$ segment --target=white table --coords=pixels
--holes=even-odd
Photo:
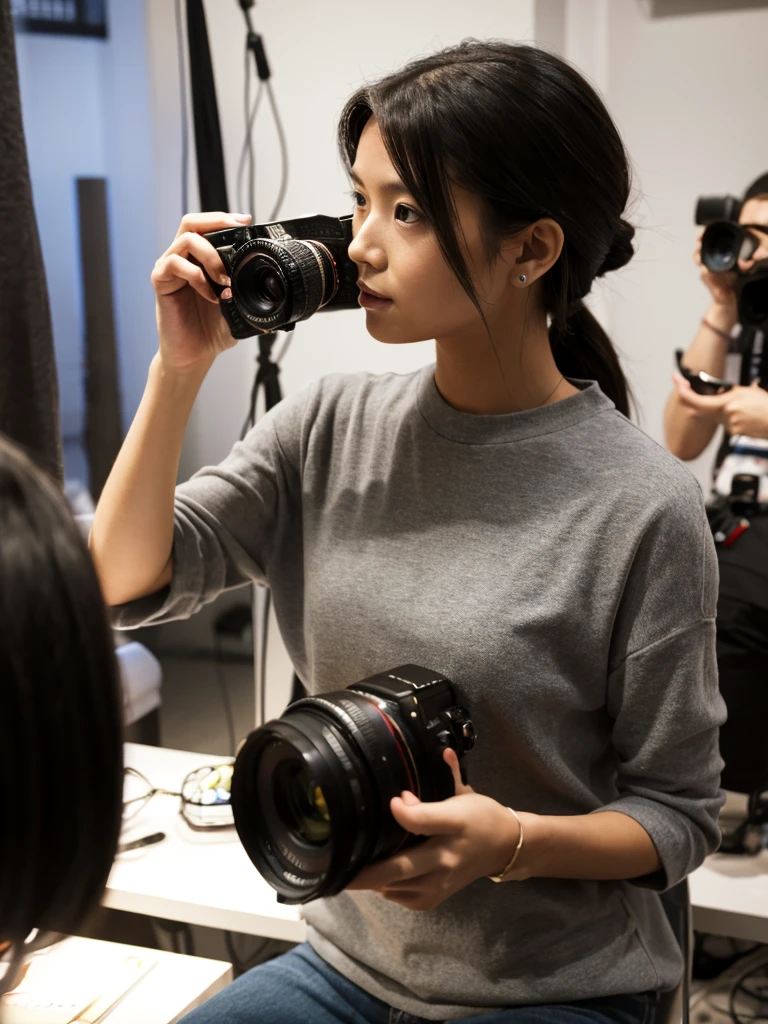
[[[206,926],[295,942],[305,939],[305,926],[298,908],[278,904],[274,890],[263,880],[242,849],[234,831],[204,836],[189,829],[178,814],[179,798],[155,796],[131,825],[125,839],[164,830],[169,838],[161,844],[119,856],[111,874],[103,902],[109,907]],[[695,929],[703,931],[768,943],[768,850],[757,857],[713,855],[689,879]],[[126,743],[125,762],[141,771],[155,786],[177,790],[185,774],[196,767],[232,759]],[[728,801],[735,814],[742,811],[740,797]]]
[[[755,857],[716,854],[708,858],[702,866],[690,876],[689,880],[694,926],[698,930],[745,940],[768,943],[768,850]],[[744,794],[727,793],[727,801],[721,812],[721,821],[727,830],[745,819],[747,811],[747,798]]]
[[[700,931],[768,944],[768,850],[755,857],[716,854],[708,858],[702,866],[689,877],[694,928]]]
[[[166,833],[168,839],[155,845],[118,855],[111,873],[102,902],[105,906],[131,912],[225,930],[301,943],[305,937],[305,925],[298,908],[279,904],[275,892],[263,879],[246,855],[233,828],[222,832],[200,833],[190,829],[179,814],[180,799],[156,794],[132,821],[121,837],[126,841],[161,831]],[[125,763],[139,770],[155,787],[178,791],[186,774],[200,766],[228,762],[230,758],[127,743],[125,747]]]
[[[117,964],[134,955],[153,965],[104,1018],[106,1024],[172,1024],[228,985],[232,979],[232,969],[229,963],[145,948],[78,937],[68,937],[33,958],[30,971],[35,971],[35,985],[43,983],[62,999],[62,990],[73,984],[77,987],[85,982],[85,991],[90,993],[91,973],[97,984],[103,984]]]

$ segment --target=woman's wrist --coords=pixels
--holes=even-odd
[[[499,864],[499,875],[506,881],[518,881],[544,874],[544,866],[547,862],[548,831],[546,827],[547,817],[526,812],[509,813],[511,808],[504,807],[506,818],[502,818],[502,841],[500,845],[501,852],[498,858]],[[510,870],[509,863],[514,857],[514,863]]]
[[[723,304],[715,302],[708,309],[702,321],[715,330],[716,333],[725,335],[730,340],[731,333],[738,320],[737,310],[734,304]]]
[[[175,367],[166,363],[163,359],[162,352],[158,351],[151,361],[149,375],[165,387],[187,391],[191,388],[198,390],[214,362],[214,358],[207,358],[185,367]]]
[[[630,816],[616,811],[569,816],[549,816],[518,812],[525,832],[525,842],[513,869],[505,876],[505,880],[523,880],[534,877],[591,880],[629,879],[656,872],[661,866],[656,849],[647,831]]]

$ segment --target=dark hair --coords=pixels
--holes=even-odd
[[[20,944],[33,928],[58,932],[75,930],[102,893],[114,856],[120,829],[123,774],[121,692],[112,636],[92,559],[63,498],[53,482],[20,451],[0,435],[0,776],[6,784],[3,837],[0,843],[0,937]]]
[[[595,379],[624,415],[629,415],[629,389],[615,351],[601,326],[582,303],[595,278],[625,265],[632,258],[634,228],[622,217],[630,192],[630,174],[626,153],[618,132],[598,94],[570,64],[549,52],[526,45],[468,39],[459,44],[414,61],[376,83],[360,88],[348,101],[341,115],[338,135],[343,161],[350,170],[366,122],[374,115],[394,167],[432,225],[444,257],[474,304],[481,310],[457,236],[449,185],[453,182],[479,197],[484,207],[483,230],[489,257],[498,252],[501,240],[540,218],[551,217],[561,226],[566,241],[559,259],[543,278],[543,302],[551,321],[550,342],[559,370],[567,376]]]
[[[754,180],[751,185],[746,190],[742,202],[745,203],[750,199],[768,195],[768,172]]]

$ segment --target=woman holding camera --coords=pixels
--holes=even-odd
[[[363,869],[343,893],[305,905],[309,941],[248,973],[188,1018],[191,1023],[472,1021],[505,1024],[539,1021],[648,1022],[658,990],[675,988],[684,965],[657,894],[685,877],[719,844],[719,727],[724,717],[714,662],[716,561],[699,488],[688,472],[628,421],[628,387],[610,342],[583,303],[595,280],[631,259],[633,229],[623,216],[631,185],[622,140],[597,94],[568,63],[534,47],[471,40],[415,62],[351,97],[340,119],[340,148],[353,182],[354,221],[349,256],[356,265],[368,332],[388,345],[435,338],[436,363],[410,375],[330,375],[265,415],[224,462],[174,489],[182,435],[198,388],[216,355],[233,342],[198,262],[227,286],[216,252],[200,234],[238,221],[229,215],[189,215],[154,271],[160,341],[145,396],[99,502],[90,543],[105,593],[123,627],[188,616],[223,590],[255,580],[270,585],[284,642],[310,693],[333,691],[400,662],[429,666],[452,680],[478,731],[465,787],[450,752],[456,794],[430,804],[405,791],[389,807],[398,824],[428,840]]]
[[[718,378],[726,377],[726,355],[742,351],[740,384],[716,396],[698,395],[681,375],[673,374],[674,387],[665,409],[666,444],[677,457],[688,461],[701,455],[721,425],[725,432],[713,467],[714,502],[727,505],[735,474],[746,473],[758,476],[758,507],[747,531],[739,536],[734,530],[718,548],[720,576],[717,623],[717,647],[720,687],[728,709],[728,719],[720,733],[720,749],[725,762],[722,780],[727,789],[745,793],[760,792],[768,786],[768,751],[762,726],[768,717],[768,692],[764,684],[768,673],[768,412],[768,380],[761,380],[765,332],[757,329],[746,351],[742,342],[736,291],[737,273],[714,273],[701,263],[701,235],[693,255],[713,300],[683,361],[693,372],[705,371]],[[765,225],[766,231],[752,230],[756,247],[750,259],[739,259],[738,268],[743,274],[768,257],[768,174],[761,176],[747,189],[739,216],[741,225]]]

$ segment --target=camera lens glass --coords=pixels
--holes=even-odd
[[[254,254],[251,259],[246,260],[237,268],[237,298],[246,311],[256,318],[267,318],[277,315],[285,305],[288,295],[288,284],[278,264],[269,257],[259,254]]]
[[[702,237],[701,250],[701,259],[705,266],[713,272],[727,272],[734,268],[738,260],[742,242],[742,232],[738,225],[725,222],[712,223],[707,229]]]
[[[275,773],[273,781],[275,803],[280,817],[288,830],[297,834],[306,842],[312,844],[323,844],[330,838],[331,832],[330,816],[322,789],[304,761],[299,759],[292,761],[283,761]]]
[[[701,248],[702,263],[712,272],[727,272],[737,269],[738,261],[751,258],[759,244],[754,235],[739,224],[727,222],[715,222],[707,227],[702,237]]]

